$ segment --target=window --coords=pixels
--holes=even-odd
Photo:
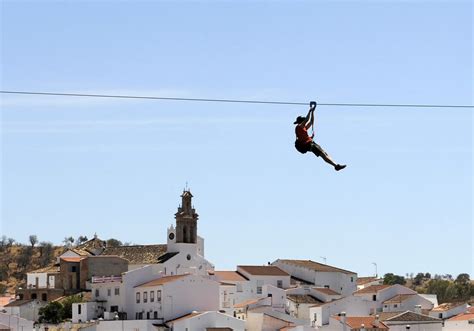
[[[155,292],[154,291],[150,291],[150,302],[154,302],[155,294]]]
[[[76,266],[72,266],[71,269],[72,272],[76,272],[77,271],[76,268],[77,270]]]
[[[136,295],[136,303],[140,303],[140,292],[137,292]]]
[[[158,319],[158,312],[156,311],[154,311],[154,319]]]
[[[157,293],[157,302],[161,302],[161,290],[158,290]]]
[[[118,312],[118,306],[114,305],[116,306],[111,306],[110,309],[111,312]]]
[[[37,293],[32,293],[31,295],[31,299],[34,300],[38,299],[37,298]]]
[[[261,286],[257,286],[257,294],[262,294],[262,287]]]
[[[81,314],[81,310],[82,306],[81,304],[78,304],[78,314]]]
[[[96,289],[95,292],[95,297],[99,297],[100,295],[99,289]]]
[[[111,290],[109,287],[107,290],[107,296],[110,297],[111,295]]]
[[[384,305],[384,308],[388,308],[388,305]]]
[[[150,312],[147,312],[147,314],[146,317],[147,315],[146,319],[150,319]]]
[[[373,302],[374,301],[378,300],[376,299],[376,295],[374,294],[372,298]]]
[[[281,280],[277,280],[277,286],[278,288],[282,288],[283,286],[283,281]]]
[[[399,306],[396,304],[394,304],[394,308],[397,308]]]
[[[148,297],[148,292],[143,292],[143,302],[146,303],[147,303],[148,299],[147,301]]]
[[[114,289],[114,293],[117,297],[117,295],[120,295],[120,288],[116,288]]]
[[[354,277],[351,277],[351,282],[353,282],[354,281]]]
[[[439,313],[439,318],[442,319],[443,318],[443,314],[441,313]]]
[[[328,285],[324,285],[324,288],[330,288],[330,286]]]
[[[45,293],[42,294],[42,299],[41,300],[43,301],[47,301],[47,294]]]

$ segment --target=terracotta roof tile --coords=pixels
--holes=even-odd
[[[352,330],[356,329],[357,330],[361,328],[361,327],[363,323],[366,328],[370,328],[373,330],[389,330],[389,327],[382,322],[378,322],[378,325],[376,325],[375,318],[374,316],[347,316],[346,319],[346,323]],[[342,317],[338,316],[334,316],[337,320],[342,321]]]
[[[61,260],[68,262],[79,262],[85,258],[86,257],[61,257]]]
[[[234,305],[234,308],[244,308],[252,304],[258,303],[258,302],[263,299],[261,298],[257,299],[252,299],[241,302]]]
[[[350,271],[339,268],[332,266],[315,262],[311,260],[303,260],[281,259],[277,260],[277,261],[288,264],[301,267],[320,272],[339,272],[347,274],[357,274],[354,272]]]
[[[160,277],[160,278],[135,286],[135,288],[142,287],[147,287],[163,285],[164,284],[175,281],[189,275],[190,274],[185,274],[183,275],[177,275]]]
[[[41,268],[31,271],[27,272],[30,273],[59,273],[60,271],[60,266],[56,264],[54,265],[52,265]]]
[[[364,288],[355,292],[354,291],[354,295],[361,294],[369,294],[376,293],[384,289],[391,287],[393,285],[371,285],[371,286]]]
[[[240,266],[236,267],[239,269],[239,268],[248,273],[252,275],[259,276],[289,276],[289,274],[276,266],[268,265],[264,266]]]
[[[465,303],[461,303],[457,302],[459,303],[444,303],[439,305],[430,311],[437,312],[447,311],[460,306],[465,305],[467,304]]]
[[[362,285],[379,280],[377,277],[358,277],[357,280],[356,284],[358,285]]]
[[[468,311],[457,315],[450,318],[446,321],[459,321],[470,320],[474,320],[474,311],[472,312]]]

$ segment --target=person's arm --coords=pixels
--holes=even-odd
[[[315,107],[311,107],[306,117],[306,121],[305,128],[308,129],[313,125],[314,119],[314,113]]]

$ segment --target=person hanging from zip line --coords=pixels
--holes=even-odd
[[[322,148],[322,147],[313,141],[314,135],[314,112],[316,108],[317,103],[313,101],[310,104],[310,108],[306,117],[298,116],[293,124],[296,124],[295,130],[296,136],[295,147],[300,153],[304,154],[310,151],[314,153],[317,157],[320,157],[326,162],[334,167],[336,171],[340,171],[346,167],[346,165],[336,164],[332,159]],[[307,130],[311,127],[313,132],[311,137],[309,136]]]

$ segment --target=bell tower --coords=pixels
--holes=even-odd
[[[183,191],[181,196],[182,200],[181,204],[178,208],[178,212],[175,214],[176,224],[176,243],[188,243],[197,244],[197,225],[198,215],[192,205],[192,195],[189,189]]]

